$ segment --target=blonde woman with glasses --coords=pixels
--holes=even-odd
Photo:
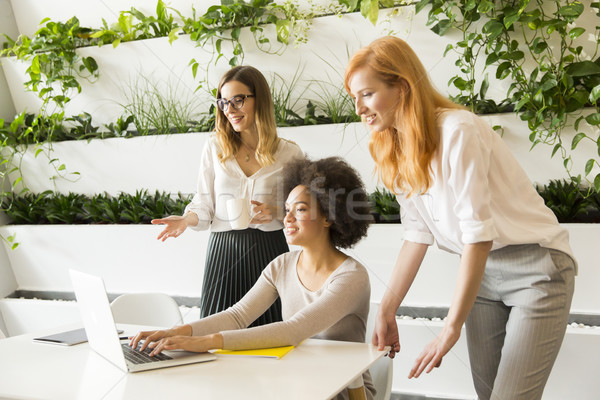
[[[196,194],[182,216],[174,216],[153,220],[152,224],[164,224],[165,228],[157,238],[162,241],[180,236],[188,227],[195,230],[211,230],[208,244],[200,307],[201,318],[226,309],[240,300],[254,284],[267,264],[280,254],[289,251],[282,228],[283,210],[277,206],[283,203],[280,194],[280,173],[284,164],[304,155],[296,144],[278,137],[276,129],[272,97],[267,81],[260,71],[250,66],[238,66],[225,73],[218,86],[217,95],[216,128],[209,138],[201,154],[201,163]],[[251,219],[247,229],[237,229],[228,213],[226,204],[229,199],[250,199]],[[255,326],[282,320],[280,306],[278,301],[254,322]]]

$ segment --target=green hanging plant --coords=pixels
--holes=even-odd
[[[477,84],[484,88],[487,80],[477,81],[479,76],[487,76],[482,71],[475,71],[476,60],[481,59],[485,61],[485,69],[494,71],[496,79],[503,80],[508,79],[510,83],[506,95],[522,119],[527,122],[531,132],[529,138],[533,146],[543,143],[553,146],[552,156],[559,153],[569,174],[573,176],[571,152],[584,140],[598,148],[599,157],[588,159],[582,175],[600,190],[600,173],[589,177],[592,170],[600,165],[600,63],[598,57],[598,46],[600,42],[600,32],[597,28],[591,33],[576,24],[586,8],[580,1],[548,0],[505,0],[491,1],[457,0],[453,1],[431,0],[421,0],[416,6],[417,12],[428,10],[428,24],[435,33],[443,35],[456,30],[462,33],[462,40],[447,47],[446,54],[452,51],[457,57],[456,63],[463,75],[455,76],[450,82],[471,105],[484,99],[485,91],[480,89],[481,98],[477,94]],[[579,132],[570,142],[566,142],[562,134],[566,128],[573,127],[577,132],[584,121],[592,128],[587,132]],[[583,39],[589,35],[594,38],[595,48],[591,54],[583,51]],[[588,7],[600,15],[600,2],[591,2]],[[527,63],[534,63],[530,69]]]

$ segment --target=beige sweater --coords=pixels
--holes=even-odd
[[[306,289],[298,278],[296,267],[301,250],[280,255],[264,269],[261,276],[253,287],[238,303],[224,311],[197,321],[191,324],[194,336],[209,334],[219,332],[223,335],[225,349],[235,350],[295,345],[308,338],[314,338],[345,341],[364,342],[370,299],[370,285],[368,273],[364,267],[350,256],[330,275],[320,289],[313,291]],[[261,326],[244,329],[269,308],[278,297],[281,299],[283,321]],[[367,391],[367,398],[371,398],[374,391],[368,371],[363,377]],[[336,399],[348,398],[345,390]]]

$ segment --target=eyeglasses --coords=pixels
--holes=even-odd
[[[241,94],[243,95],[237,95],[228,100],[222,98],[217,100],[217,105],[221,111],[226,112],[230,104],[235,109],[240,110],[244,105],[245,99],[255,97],[255,95],[247,95]]]

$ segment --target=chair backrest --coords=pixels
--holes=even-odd
[[[391,396],[391,391],[393,376],[393,366],[392,359],[386,356],[379,360],[369,368],[374,385],[377,391],[376,395],[374,396],[374,400],[389,400]],[[370,307],[366,330],[366,342],[371,343],[375,322],[375,317],[380,303],[371,302]]]
[[[162,293],[129,293],[118,296],[111,304],[111,309],[116,323],[120,323],[144,325],[168,328],[183,323],[181,312],[177,303],[172,297]]]

